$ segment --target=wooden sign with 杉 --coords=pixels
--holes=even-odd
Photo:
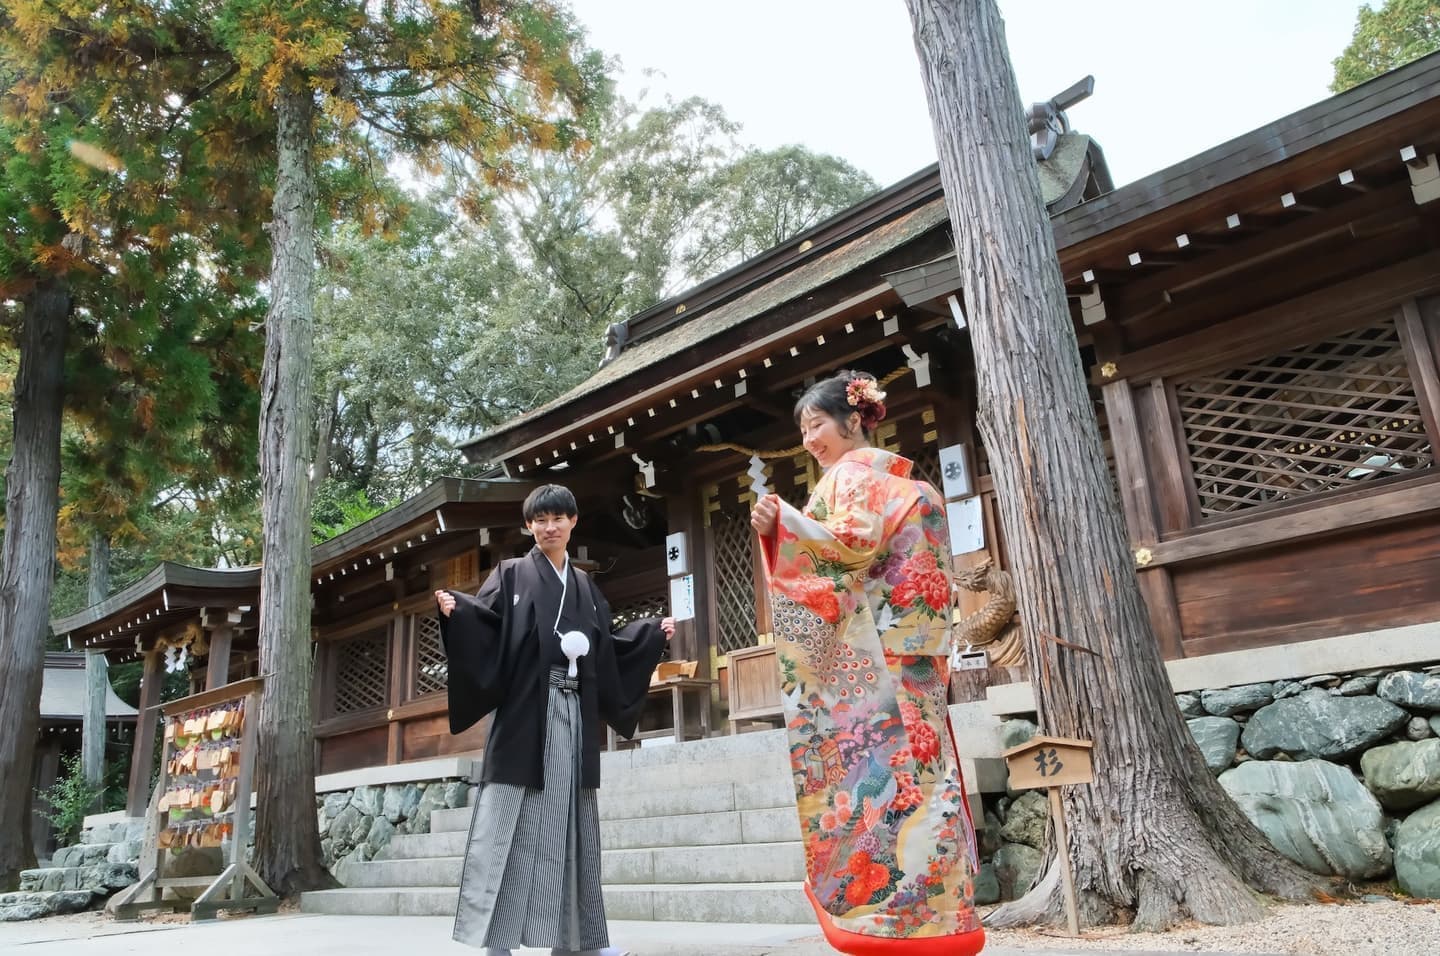
[[[1024,743],[1004,752],[1011,789],[1021,790],[1045,788],[1048,792],[1051,819],[1057,838],[1057,856],[1060,863],[1068,929],[1071,936],[1079,936],[1077,905],[1068,849],[1068,835],[1060,800],[1059,786],[1086,785],[1093,781],[1091,757],[1092,741],[1044,736],[1037,736]]]

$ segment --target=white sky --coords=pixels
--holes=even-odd
[[[1023,102],[1046,100],[1089,73],[1097,79],[1093,97],[1070,110],[1071,125],[1101,143],[1118,186],[1144,176],[1329,96],[1332,62],[1350,40],[1359,0],[999,0]],[[623,61],[622,92],[633,98],[644,88],[679,99],[696,94],[721,104],[731,118],[743,124],[742,141],[765,148],[796,142],[847,159],[886,186],[935,161],[933,138],[904,0],[569,0],[595,47]]]

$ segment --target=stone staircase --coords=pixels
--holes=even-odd
[[[812,923],[814,918],[802,892],[803,856],[783,732],[771,731],[603,754],[600,799],[603,891],[610,920],[679,920],[727,923]],[[344,864],[337,873],[345,888],[303,894],[301,906],[305,912],[366,915],[452,915],[454,911],[472,809],[464,807],[433,812],[430,833],[398,835],[369,862]]]
[[[121,819],[117,822],[82,832],[81,844],[57,849],[48,865],[21,871],[19,892],[0,894],[0,922],[22,920],[83,910],[138,879],[137,864],[144,832],[144,820]]]

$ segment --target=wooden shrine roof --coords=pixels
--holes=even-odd
[[[84,654],[48,652],[45,656],[40,707],[41,720],[70,722],[83,720],[88,689]],[[117,696],[107,680],[105,710],[107,721],[134,721],[138,711]]]
[[[79,647],[125,650],[196,620],[202,610],[238,610],[243,616],[242,629],[253,628],[259,600],[261,569],[257,566],[234,569],[200,568],[163,561],[139,580],[100,603],[50,623],[54,633]],[[312,582],[318,582],[388,557],[481,528],[520,524],[520,504],[535,484],[505,479],[478,480],[447,477],[438,480],[405,502],[312,548]]]
[[[701,346],[725,332],[805,296],[944,225],[948,217],[941,190],[937,164],[841,214],[837,219],[855,218],[855,228],[827,249],[814,240],[836,229],[836,220],[828,221],[747,263],[630,319],[631,338],[620,354],[590,377],[556,399],[500,425],[462,447],[471,461],[486,461],[496,454],[523,451],[508,439],[524,426],[615,384],[633,374]],[[1089,136],[1066,132],[1049,160],[1039,163],[1043,197],[1048,204],[1075,201],[1099,153]],[[782,267],[760,282],[729,289],[730,281],[774,261]],[[804,258],[787,266],[782,263],[798,254]]]
[[[1147,297],[1166,267],[1179,263],[1191,272],[1206,268],[1197,248],[1227,248],[1281,224],[1282,194],[1301,194],[1300,210],[1337,206],[1347,197],[1330,188],[1347,162],[1368,163],[1386,184],[1405,175],[1397,150],[1412,144],[1424,155],[1440,145],[1440,56],[1439,52],[1283,118],[1131,184],[1079,203],[1056,202],[1062,192],[1075,201],[1075,179],[1041,170],[1066,286],[1077,297],[1094,282],[1135,283]],[[796,329],[810,321],[794,309],[809,303],[807,315],[837,309],[841,294],[829,294],[848,274],[888,255],[892,260],[915,248],[913,266],[934,261],[938,251],[929,240],[947,224],[937,166],[931,166],[790,242],[628,320],[629,341],[614,360],[568,393],[469,442],[463,449],[471,461],[519,462],[527,477],[563,456],[566,443],[587,430],[621,429],[640,395],[647,404],[661,398],[660,371],[673,359],[674,390],[688,391],[693,373],[722,372],[724,348],[744,329],[770,323],[772,315],[791,314]],[[1079,176],[1104,160],[1088,138],[1070,133],[1052,158]],[[874,290],[869,309],[902,305],[894,290]],[[1176,238],[1187,232],[1205,240],[1188,249]],[[1135,315],[1141,310],[1127,301],[1123,311]]]

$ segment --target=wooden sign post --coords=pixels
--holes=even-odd
[[[214,919],[220,910],[252,910],[259,913],[276,912],[279,900],[245,860],[255,762],[258,719],[263,678],[251,678],[177,700],[160,707],[165,723],[158,800],[149,807],[158,835],[157,865],[117,899],[116,918],[127,921],[150,909],[191,909],[192,919]],[[167,875],[167,851],[191,848],[226,848],[228,858],[217,875]],[[165,899],[166,889],[205,888],[192,904],[182,899]]]
[[[1071,936],[1079,936],[1077,905],[1068,848],[1068,833],[1060,800],[1059,786],[1090,784],[1093,780],[1091,757],[1092,742],[1078,739],[1038,736],[1003,753],[1009,775],[1009,786],[1015,790],[1047,788],[1051,820],[1056,832],[1068,929]]]

